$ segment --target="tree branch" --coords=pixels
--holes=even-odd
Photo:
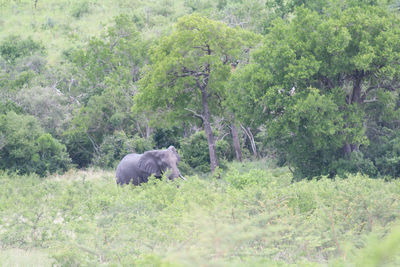
[[[367,100],[364,100],[363,103],[370,103],[378,101],[377,100],[376,96],[375,98]]]
[[[210,53],[213,51],[211,50],[210,50],[208,46],[202,47],[204,46],[194,46],[193,48],[199,49],[205,52]]]
[[[188,108],[183,108],[186,110],[192,113],[194,116],[199,118],[202,119],[203,122],[205,118],[204,117],[202,114],[199,114],[195,111]]]

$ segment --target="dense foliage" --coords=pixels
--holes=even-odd
[[[142,266],[242,266],[302,266],[398,266],[400,262],[399,228],[395,227],[400,220],[399,180],[388,182],[353,174],[347,179],[325,179],[291,183],[292,176],[287,169],[275,168],[266,168],[267,162],[246,163],[233,165],[217,180],[211,178],[201,179],[196,176],[189,177],[187,182],[171,182],[155,180],[138,187],[120,187],[115,184],[113,172],[70,172],[65,175],[41,179],[34,175],[17,176],[0,173],[0,261],[9,266],[23,265],[24,258],[30,258],[29,265],[36,258],[41,258],[39,266],[49,266],[53,263],[59,266],[135,265]]]
[[[37,119],[29,115],[19,115],[12,111],[0,116],[0,168],[12,171],[17,171],[22,174],[34,172],[42,176],[58,171],[64,171],[69,168],[71,162],[66,151],[66,147],[48,133],[45,133],[38,123]]]
[[[375,0],[323,0],[301,1],[260,0],[248,2],[232,0],[210,1],[169,0],[165,1],[102,1],[101,5],[93,0],[1,1],[0,58],[0,112],[1,116],[0,141],[1,169],[44,175],[49,172],[64,171],[71,166],[84,167],[94,165],[112,169],[124,154],[174,145],[184,153],[185,166],[201,171],[212,171],[235,158],[273,157],[292,170],[296,179],[326,175],[330,177],[360,172],[374,177],[383,176],[398,177],[400,172],[399,147],[400,22],[397,1]],[[203,132],[208,144],[202,143]]]
[[[239,103],[236,108],[245,120],[252,124],[265,125],[266,129],[265,140],[273,144],[285,162],[294,167],[295,176],[300,178],[349,172],[362,172],[374,175],[387,173],[386,169],[377,163],[376,153],[370,149],[375,141],[380,140],[381,135],[388,136],[381,131],[398,131],[398,91],[400,72],[400,31],[398,14],[391,13],[384,7],[373,5],[347,7],[326,6],[321,14],[303,7],[295,9],[294,18],[290,20],[277,19],[265,38],[261,47],[253,53],[253,63],[249,64],[234,77],[230,85],[241,84],[233,90],[232,105]],[[360,159],[353,162],[353,158]],[[251,115],[245,113],[251,111]]]
[[[400,266],[400,249],[400,104],[400,0],[101,0],[0,0],[0,265],[11,266],[224,266]],[[179,168],[187,182],[152,179],[141,186],[116,186],[114,166],[128,153],[165,148],[174,145],[181,156]]]

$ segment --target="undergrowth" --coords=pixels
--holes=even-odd
[[[116,186],[113,172],[96,171],[80,172],[71,171],[63,176],[48,177],[44,179],[34,175],[19,176],[15,174],[0,173],[0,263],[18,266],[21,250],[43,258],[42,264],[54,264],[58,266],[131,266],[364,266],[400,266],[400,230],[399,226],[400,208],[400,181],[396,180],[388,182],[359,175],[351,175],[346,179],[327,179],[293,182],[291,173],[281,168],[266,167],[265,162],[231,164],[226,172],[221,173],[221,179],[190,176],[187,181],[174,182],[154,179],[141,186]]]

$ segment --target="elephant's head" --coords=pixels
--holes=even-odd
[[[139,161],[139,167],[144,170],[149,174],[153,174],[157,177],[161,177],[163,173],[170,172],[169,179],[172,180],[178,177],[182,178],[182,179],[186,180],[181,174],[178,168],[178,164],[180,160],[180,157],[177,152],[174,146],[170,146],[168,149],[162,150],[157,150],[149,151],[145,152]]]

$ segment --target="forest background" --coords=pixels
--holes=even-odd
[[[38,249],[40,261],[51,259],[62,265],[111,263],[128,264],[229,264],[283,264],[300,263],[346,264],[347,254],[356,265],[364,261],[381,263],[396,254],[398,231],[393,230],[399,215],[400,135],[399,85],[400,81],[400,2],[396,0],[256,0],[252,1],[230,0],[91,1],[87,0],[0,0],[0,159],[2,199],[0,225],[0,244],[2,248]],[[166,148],[174,144],[182,158],[179,167],[183,174],[193,178],[180,190],[165,181],[134,189],[113,187],[113,171],[118,161],[127,153]],[[228,234],[247,231],[249,236],[235,236],[232,240],[215,234],[222,229]],[[147,240],[147,245],[136,244],[135,248],[122,248],[138,239]],[[181,246],[193,252],[192,259],[177,252]],[[125,225],[128,220],[142,222],[143,228]],[[204,225],[208,219],[215,222],[214,232]],[[87,180],[93,167],[97,168],[96,178]],[[381,251],[376,244],[385,238],[385,251]],[[179,207],[179,200],[197,208]],[[281,226],[264,231],[264,226],[273,224]],[[169,235],[164,233],[173,227],[177,230]],[[152,225],[151,235],[143,225]],[[172,255],[162,250],[171,247]],[[154,200],[151,193],[163,197]],[[344,204],[356,200],[355,206]],[[31,186],[38,190],[34,195]]]
[[[250,1],[189,1],[56,1],[2,1],[0,37],[1,95],[0,106],[0,168],[24,174],[34,172],[42,176],[73,167],[83,168],[93,165],[111,169],[128,152],[163,148],[173,145],[179,149],[183,159],[182,168],[189,172],[193,169],[206,172],[235,159],[266,157],[277,158],[279,166],[288,165],[297,179],[359,172],[374,176],[398,177],[400,172],[399,105],[399,62],[400,54],[398,1]]]

